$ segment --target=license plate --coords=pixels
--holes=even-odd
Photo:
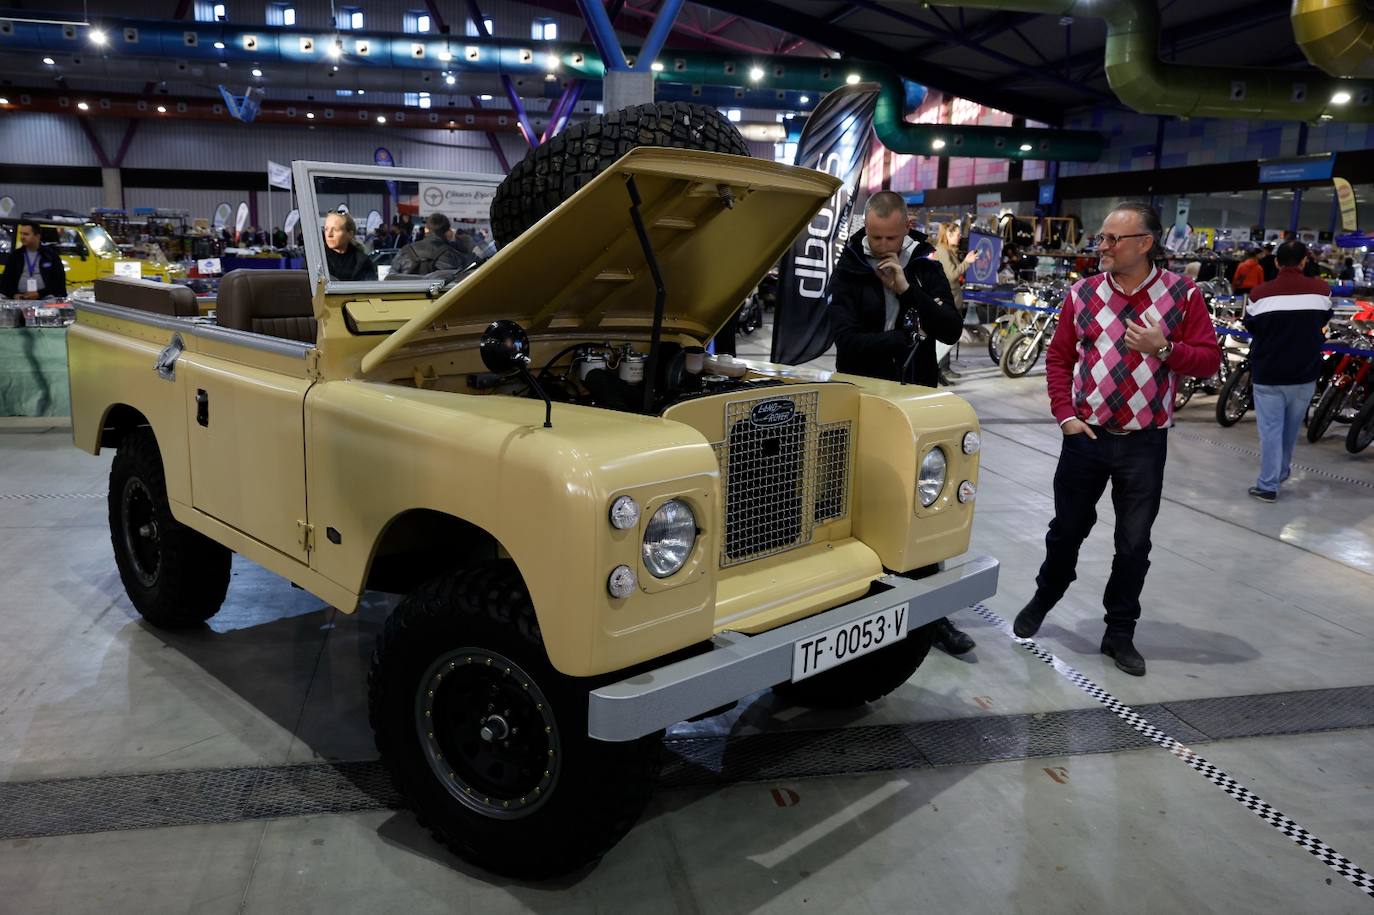
[[[793,683],[900,641],[907,633],[909,603],[902,603],[846,624],[830,629],[794,643]]]

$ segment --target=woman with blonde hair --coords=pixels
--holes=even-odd
[[[976,253],[971,251],[961,260],[957,257],[961,236],[961,226],[956,220],[940,224],[933,257],[941,266],[953,292],[955,307],[963,315],[965,311],[962,283],[963,276],[977,258]],[[949,353],[951,346],[936,344],[942,384],[948,384],[950,379],[958,378],[959,374],[951,369],[949,363]]]

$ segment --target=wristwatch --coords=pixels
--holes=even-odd
[[[1171,355],[1173,350],[1173,342],[1167,342],[1155,352],[1156,358],[1162,361],[1167,361]]]

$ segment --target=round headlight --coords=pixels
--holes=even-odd
[[[962,449],[965,454],[971,455],[979,452],[981,445],[981,441],[979,436],[976,432],[970,431],[963,436],[962,443]]]
[[[977,488],[972,482],[966,480],[961,482],[958,488],[958,501],[961,503],[967,503],[973,500],[976,496]]]
[[[922,460],[917,488],[922,507],[929,507],[937,500],[944,487],[947,469],[947,461],[944,451],[938,446],[931,449]]]
[[[607,585],[609,594],[617,598],[625,598],[634,592],[637,586],[637,576],[633,569],[625,565],[618,565],[610,574]]]
[[[622,495],[614,500],[611,506],[609,514],[610,521],[613,527],[619,530],[626,530],[632,528],[638,523],[640,510],[638,504],[632,497]]]
[[[663,578],[678,572],[689,557],[696,538],[696,523],[694,515],[686,502],[674,499],[667,502],[656,511],[647,524],[642,549],[644,566],[656,577]]]

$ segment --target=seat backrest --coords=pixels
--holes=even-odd
[[[316,342],[317,328],[307,270],[237,269],[224,275],[220,282],[216,306],[217,322],[220,326],[309,343]]]
[[[136,278],[110,276],[96,279],[94,285],[94,294],[98,302],[132,308],[142,311],[173,317],[193,317],[199,314],[194,293],[189,287]]]

